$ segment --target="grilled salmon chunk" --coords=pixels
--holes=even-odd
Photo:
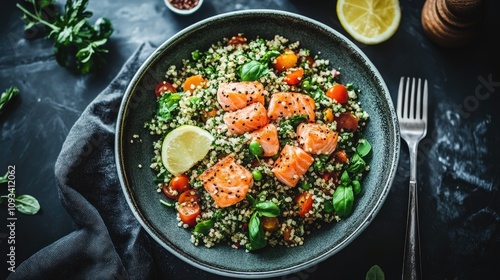
[[[240,82],[220,83],[218,88],[217,95],[217,99],[219,103],[225,111],[234,111],[245,107],[253,103],[259,102],[264,106],[265,98],[265,92],[266,92],[262,83],[255,81],[250,82]]]
[[[338,133],[330,129],[325,125],[313,123],[301,123],[297,128],[297,132],[298,142],[303,150],[311,154],[330,154],[336,149],[338,138]]]
[[[253,184],[253,178],[251,172],[236,162],[233,156],[229,155],[220,160],[214,165],[202,173],[199,177],[205,189],[213,199],[217,206],[224,208],[236,204],[245,198],[248,191]]]
[[[275,120],[279,118],[288,118],[294,115],[298,115],[307,114],[309,123],[315,121],[315,104],[314,99],[307,95],[299,93],[287,92],[279,92],[274,94],[273,94],[269,103],[268,111],[268,115],[271,120]]]
[[[258,103],[254,103],[241,109],[231,112],[226,112],[224,116],[224,121],[228,128],[229,133],[239,135],[259,129],[263,127],[268,124],[269,120],[267,116],[267,111],[265,107],[259,102]]]
[[[290,145],[285,145],[273,167],[272,171],[279,181],[290,187],[295,187],[298,182],[302,176],[306,173],[308,169],[314,161],[313,157],[307,153],[299,147],[294,146]]]
[[[251,133],[251,141],[257,141],[261,146],[264,152],[263,156],[267,157],[272,156],[278,153],[279,149],[279,144],[277,128],[274,124],[271,123],[266,125],[266,126]]]

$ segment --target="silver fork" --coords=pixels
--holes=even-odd
[[[399,86],[397,104],[397,111],[400,127],[401,136],[406,142],[409,148],[410,160],[409,200],[404,253],[402,276],[402,280],[413,279],[420,279],[421,274],[420,257],[420,246],[419,233],[418,210],[417,181],[417,157],[418,145],[421,139],[425,137],[427,129],[428,86],[426,79],[424,82],[422,95],[421,78],[416,82],[415,78],[407,78],[405,83],[405,78],[402,76]]]

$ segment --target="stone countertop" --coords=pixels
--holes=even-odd
[[[500,19],[494,12],[500,9],[499,1],[487,1],[483,24],[474,41],[464,47],[449,49],[436,46],[424,35],[420,19],[423,1],[401,0],[402,20],[397,33],[385,43],[371,46],[356,43],[379,70],[395,102],[400,76],[424,77],[429,81],[430,105],[428,134],[420,144],[418,175],[419,184],[422,272],[425,279],[487,279],[500,274],[500,169],[497,159],[500,155],[500,101],[500,52],[495,39],[499,35]],[[16,1],[3,1],[0,13],[0,91],[12,85],[20,88],[20,95],[0,116],[0,169],[16,165],[16,194],[31,194],[40,200],[43,209],[33,217],[19,214],[16,226],[16,262],[20,263],[39,250],[75,230],[72,220],[60,203],[54,175],[54,164],[69,130],[85,108],[116,75],[125,61],[142,42],[149,41],[157,46],[183,28],[209,16],[242,9],[260,8],[284,10],[310,17],[330,26],[350,38],[340,25],[335,12],[336,1],[272,0],[205,0],[203,6],[192,16],[179,16],[169,11],[161,0],[130,1],[105,1],[90,1],[88,9],[94,12],[93,18],[104,16],[110,19],[115,29],[109,44],[110,52],[104,72],[82,76],[73,74],[58,65],[53,57],[51,41],[40,38],[40,33],[24,34],[20,11],[15,6]],[[409,160],[407,145],[402,141],[399,168],[392,188],[383,207],[365,231],[342,251],[317,265],[303,271],[285,276],[280,279],[321,279],[325,278],[362,279],[372,265],[379,264],[388,279],[400,279],[401,272],[408,196]],[[169,263],[206,279],[220,279],[224,278],[199,270],[172,256]],[[6,256],[8,231],[3,225],[0,234],[1,255]],[[7,224],[7,208],[4,202],[0,207],[0,220]],[[6,267],[1,267],[0,276],[7,273]]]

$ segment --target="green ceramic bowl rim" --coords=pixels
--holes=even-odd
[[[220,275],[241,278],[254,278],[273,277],[295,272],[316,264],[330,257],[345,247],[353,240],[369,225],[384,203],[394,179],[399,159],[400,140],[399,127],[387,86],[377,69],[360,49],[347,38],[329,26],[304,16],[289,12],[265,9],[252,9],[254,10],[237,11],[216,15],[200,21],[180,31],[160,45],[144,62],[131,80],[124,95],[122,103],[119,110],[116,129],[115,144],[115,156],[119,180],[130,208],[141,225],[151,237],[169,251],[181,259],[194,266],[206,271]],[[387,164],[387,180],[381,183],[383,189],[374,206],[354,230],[345,239],[332,249],[325,251],[311,259],[292,266],[263,271],[240,271],[206,264],[189,255],[171,248],[159,235],[146,220],[130,191],[123,158],[123,146],[126,141],[124,137],[124,121],[127,115],[126,109],[130,104],[130,100],[137,85],[151,64],[161,57],[170,44],[182,39],[188,34],[205,26],[222,19],[241,16],[250,16],[273,15],[284,16],[316,26],[346,42],[352,50],[365,62],[378,86],[382,89],[383,95],[381,102],[388,106],[390,114],[388,118],[391,126],[390,137],[394,144],[390,152],[391,159]]]

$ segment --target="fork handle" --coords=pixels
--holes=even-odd
[[[402,277],[403,280],[415,280],[420,279],[421,268],[420,263],[420,244],[419,237],[418,208],[417,187],[417,183],[415,179],[415,181],[411,180],[409,187],[409,201],[407,221],[406,228],[406,237],[405,242],[403,266]]]

